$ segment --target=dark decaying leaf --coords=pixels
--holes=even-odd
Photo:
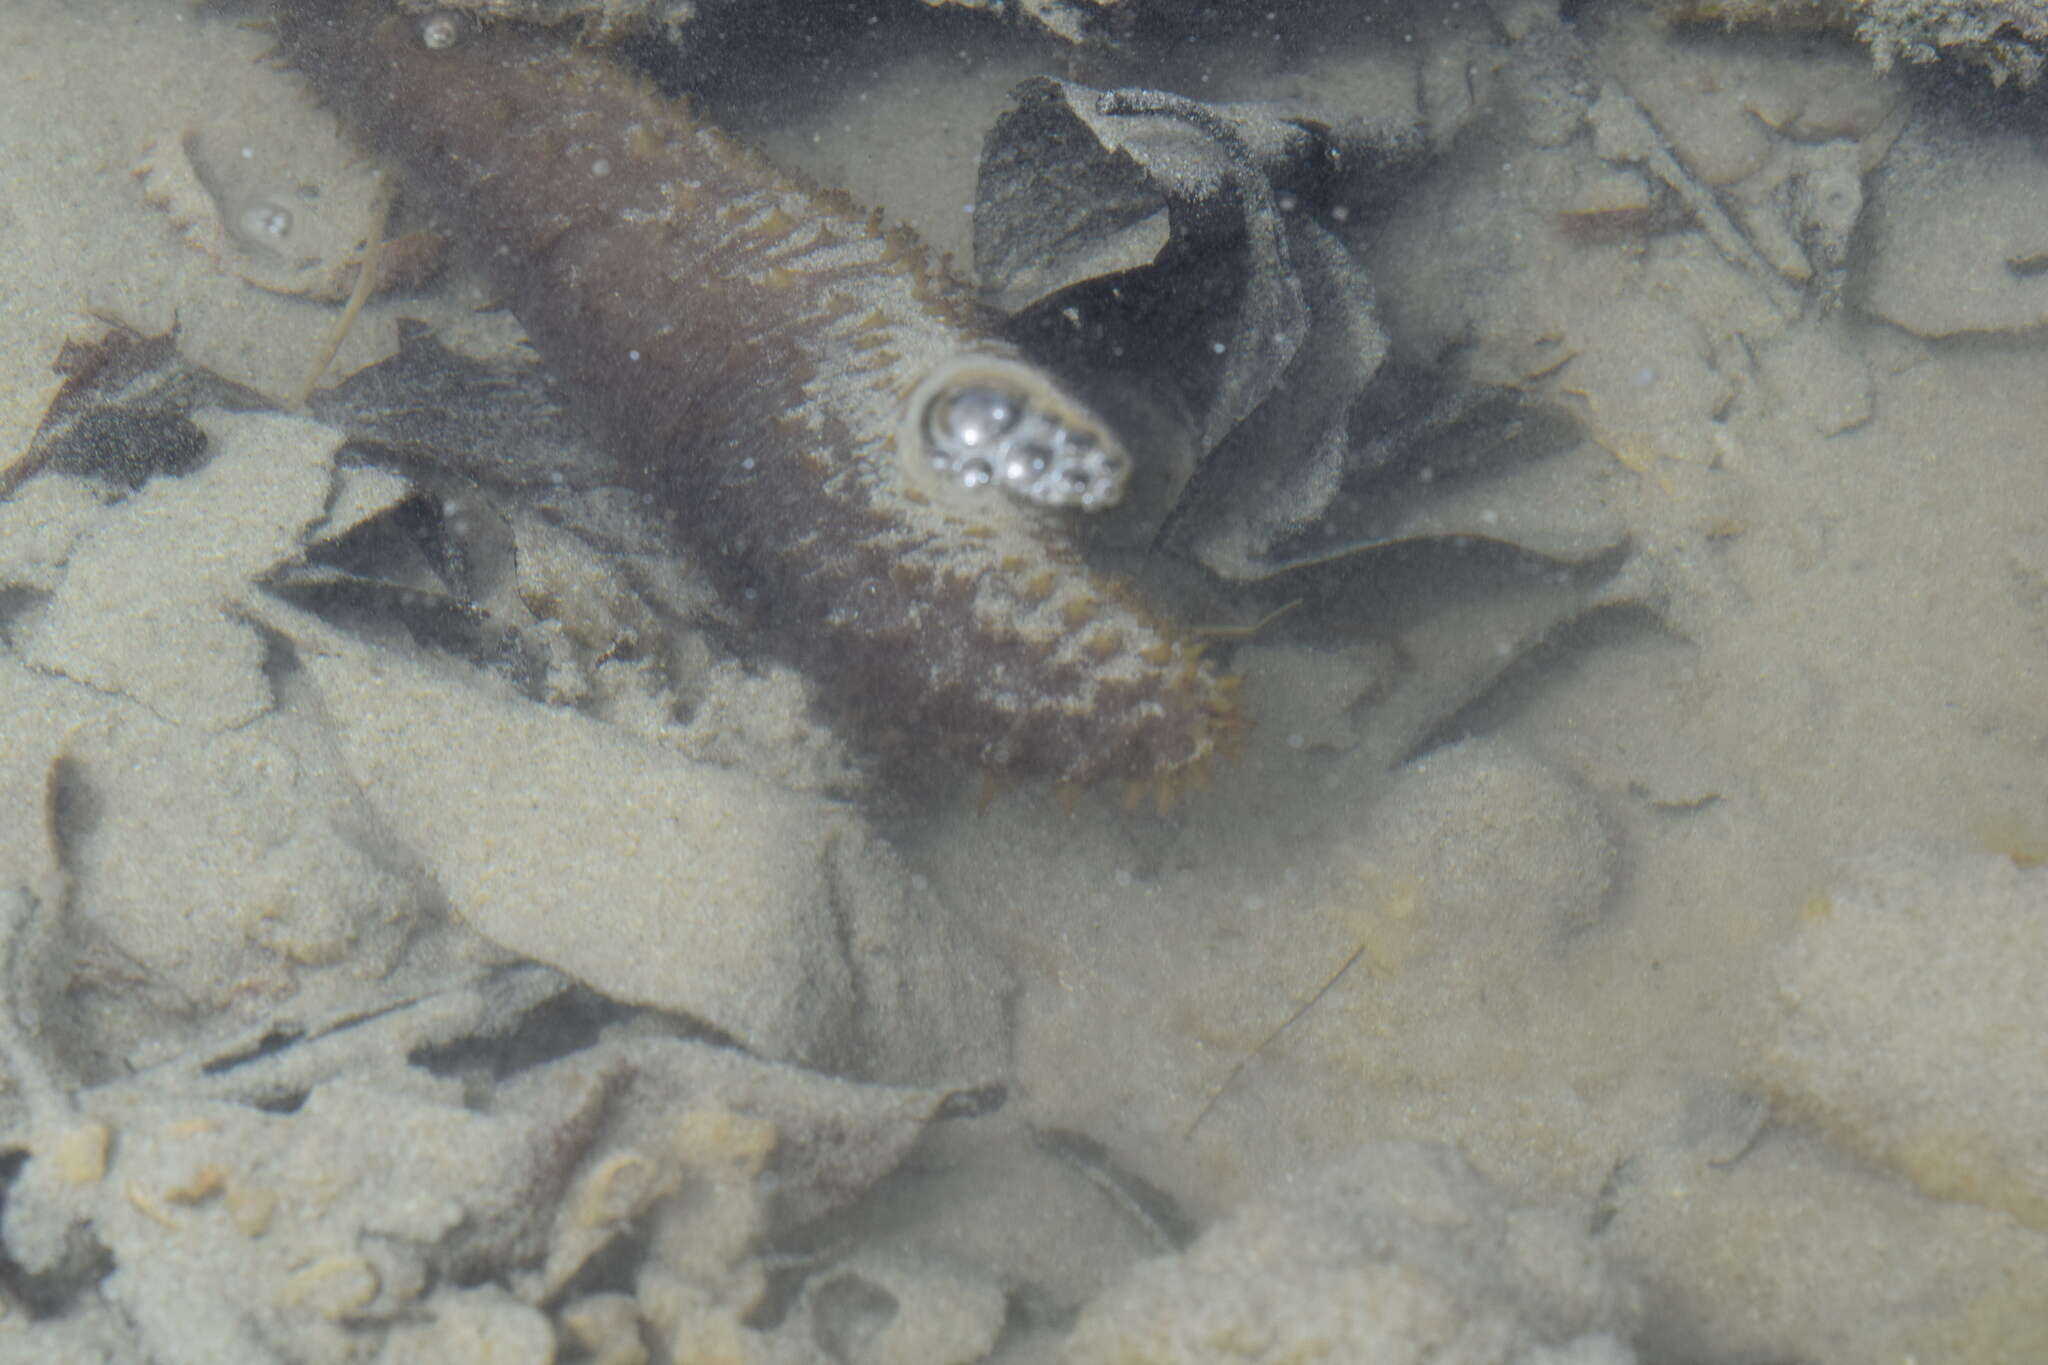
[[[1210,106],[1159,90],[1099,91],[1070,82],[1036,78],[1018,87],[1018,107],[998,121],[985,143],[976,214],[975,265],[996,303],[1009,312],[1061,307],[1074,289],[1155,267],[1176,279],[1184,317],[1147,317],[1145,338],[1134,340],[1193,402],[1195,458],[1202,459],[1275,392],[1310,334],[1312,290],[1326,311],[1349,310],[1344,323],[1364,344],[1353,367],[1369,376],[1384,348],[1359,278],[1324,281],[1334,256],[1298,245],[1323,230],[1302,211],[1331,153],[1316,129],[1270,106]]]
[[[354,374],[334,388],[314,394],[308,403],[312,415],[348,433],[351,440],[380,447],[407,461],[460,472],[494,484],[528,487],[587,487],[616,481],[611,460],[585,438],[544,371],[537,364],[488,364],[447,348],[424,323],[400,320],[398,354]]]
[[[275,406],[261,394],[187,362],[178,354],[175,329],[153,337],[116,325],[95,342],[66,342],[53,368],[67,380],[50,403],[25,456],[0,477],[0,497],[6,497],[30,477],[49,470],[105,480],[130,491],[155,474],[181,474],[203,462],[208,441],[188,415],[203,406],[246,412]]]
[[[531,684],[545,668],[536,646],[477,605],[504,592],[514,573],[511,530],[470,470],[511,496],[534,484],[566,500],[578,477],[600,478],[605,464],[571,429],[535,366],[487,366],[444,348],[416,323],[403,325],[400,353],[313,400],[317,415],[349,436],[339,463],[400,471],[412,489],[360,519],[331,517],[311,534],[302,554],[267,574],[262,586],[303,609],[372,633],[396,624],[419,643],[506,671],[521,684]],[[151,337],[115,324],[96,342],[67,344],[54,366],[67,380],[51,403],[26,456],[6,475],[1,498],[40,473],[94,477],[129,492],[153,477],[178,477],[207,463],[208,435],[192,418],[200,409],[273,410],[273,400],[189,361],[178,350],[175,331]]]
[[[1261,582],[1305,565],[1415,538],[1486,538],[1578,563],[1619,544],[1620,526],[1588,492],[1607,471],[1567,420],[1511,390],[1465,383],[1448,364],[1440,374],[1394,370],[1365,269],[1348,239],[1363,229],[1328,210],[1385,201],[1416,171],[1422,139],[1412,124],[1368,125],[1294,104],[1207,104],[1159,90],[1095,90],[1069,81],[1028,80],[985,141],[976,215],[976,266],[988,294],[1027,340],[1061,331],[1087,349],[1099,370],[1122,372],[1125,388],[1178,399],[1174,431],[1148,434],[1152,491],[1131,513],[1154,546],[1190,558],[1226,581]]]

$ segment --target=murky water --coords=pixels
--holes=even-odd
[[[2043,1154],[2044,716],[2048,176],[2037,102],[1959,73],[1877,72],[1852,41],[1802,30],[1676,31],[1626,5],[1333,16],[1305,4],[1250,23],[1164,18],[1093,54],[965,13],[901,5],[789,24],[710,15],[670,76],[781,163],[885,208],[968,268],[981,138],[1028,75],[1284,106],[1324,130],[1409,128],[1421,152],[1380,177],[1340,163],[1288,204],[1368,279],[1389,367],[1570,417],[1569,448],[1423,499],[1402,541],[1244,584],[1110,546],[1098,558],[1206,637],[1251,726],[1203,791],[1055,794],[915,760],[928,736],[848,737],[810,708],[817,682],[751,650],[742,618],[646,536],[645,509],[588,476],[499,480],[425,450],[345,449],[333,428],[279,412],[160,416],[101,382],[78,449],[142,451],[127,484],[89,463],[25,476],[0,509],[0,774],[7,783],[5,1357],[38,1360],[821,1359],[833,1361],[1423,1359],[1431,1341],[1475,1360],[1566,1358],[2024,1361],[2040,1353],[2048,1270]],[[260,10],[19,0],[4,13],[6,451],[24,454],[56,395],[59,348],[118,320],[282,407],[331,333],[378,183],[288,75],[265,64]],[[524,362],[515,328],[451,246],[431,279],[368,303],[326,381],[389,358],[405,317],[499,373]],[[211,458],[185,473],[150,461],[189,429]],[[291,208],[278,242],[235,231],[257,203]],[[392,235],[451,232],[399,198]]]

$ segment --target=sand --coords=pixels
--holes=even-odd
[[[2042,1154],[2020,1093],[2048,1091],[2035,1017],[2048,963],[2048,493],[2048,396],[2030,273],[2001,289],[2018,208],[2048,192],[2048,160],[1996,138],[1947,178],[1925,150],[1861,183],[1885,230],[1855,248],[1839,305],[1803,311],[1801,283],[1747,273],[1697,229],[1577,242],[1556,221],[1646,172],[1599,154],[1534,81],[1441,78],[1503,65],[1502,32],[1528,26],[1506,6],[1504,26],[1445,18],[1314,43],[1211,38],[1157,77],[1205,97],[1317,96],[1415,102],[1443,154],[1368,249],[1389,330],[1417,354],[1454,342],[1575,411],[1612,464],[1597,490],[1633,547],[1605,612],[1461,719],[1473,741],[1399,765],[1425,724],[1376,713],[1377,677],[1429,628],[1392,624],[1366,639],[1264,639],[1239,654],[1253,727],[1244,756],[1164,817],[1090,792],[1072,813],[1035,790],[887,803],[878,819],[756,773],[692,777],[683,742],[540,708],[469,680],[405,676],[415,704],[327,725],[320,707],[357,707],[376,655],[264,604],[250,584],[318,518],[332,466],[299,428],[221,430],[298,452],[228,559],[134,537],[136,581],[166,589],[190,659],[135,647],[163,623],[106,586],[125,510],[49,489],[0,508],[0,557],[10,574],[0,733],[9,902],[81,895],[73,910],[124,955],[79,963],[47,924],[16,948],[10,988],[13,1144],[93,1185],[92,1132],[57,1099],[295,1006],[303,1018],[370,988],[417,997],[530,957],[623,1002],[692,1014],[764,1056],[859,1071],[862,1049],[885,1050],[887,1079],[1009,1084],[1005,1116],[947,1134],[935,1159],[852,1233],[887,1270],[820,1282],[828,1317],[855,1301],[930,1302],[931,1360],[987,1347],[987,1284],[1053,1284],[1069,1310],[1166,1245],[1024,1139],[1025,1128],[1083,1131],[1199,1220],[1221,1219],[1381,1141],[1459,1147],[1499,1201],[1566,1219],[1641,1295],[1641,1312],[1572,1323],[1628,1327],[1643,1358],[2018,1361],[2048,1353]],[[190,126],[240,130],[316,184],[340,155],[235,14],[129,0],[17,0],[0,15],[8,184],[0,209],[0,464],[23,450],[55,386],[49,362],[100,313],[154,332],[175,323],[191,358],[270,394],[288,393],[332,320],[333,306],[261,292],[185,243],[130,173],[147,143]],[[716,818],[743,822],[706,882],[718,918],[780,904],[791,917],[690,977],[662,972],[574,912],[581,886],[533,884],[469,917],[491,874],[468,818],[503,819],[539,744],[583,728],[643,785],[649,828],[699,800],[722,812],[645,869],[668,879],[719,853]],[[1811,168],[1795,149],[1879,137],[1908,90],[1851,49],[1739,34],[1686,42],[1624,13],[1595,49],[1724,203],[1780,206]],[[974,64],[955,58],[972,26],[924,42],[861,45],[803,108],[731,107],[772,150],[962,249],[979,131],[1048,52],[992,35]],[[512,1274],[440,1299],[426,1346],[391,1333],[391,1360],[489,1339],[514,1359],[543,1359],[548,1320]],[[132,1359],[133,1343],[78,1301],[35,1302],[12,1284],[0,1359]],[[400,313],[473,334],[482,297],[458,271],[421,294],[372,303],[336,363],[343,373],[391,351]],[[596,1342],[636,1310],[674,1345],[686,1322],[752,1330],[651,1279],[632,1302],[593,1296],[575,1318]],[[66,761],[115,794],[98,834],[53,852],[43,811]],[[609,864],[631,879],[637,826],[579,842],[571,822],[517,874]],[[279,1342],[156,1314],[183,1359],[260,1360]],[[488,723],[416,743],[420,771],[377,776],[464,686]],[[1021,1310],[996,1359],[1054,1359],[1063,1318]],[[280,686],[250,619],[335,658]],[[433,765],[503,778],[486,803],[438,805]],[[407,1086],[378,1103],[460,1130],[457,1096]],[[160,1098],[145,1116],[91,1120],[171,1144],[177,1120]],[[329,1090],[320,1133],[381,1115]],[[38,1014],[23,977],[84,990]],[[596,830],[602,807],[587,789],[553,809]],[[1925,258],[1954,278],[1937,296],[1907,288]],[[308,1340],[362,1344],[339,1311]],[[720,1268],[733,1295],[759,1291],[757,1270]],[[429,851],[395,862],[373,826]],[[144,1255],[146,1213],[111,1239]],[[128,789],[122,763],[161,765]]]

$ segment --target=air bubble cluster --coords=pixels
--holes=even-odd
[[[924,408],[923,433],[932,468],[970,490],[994,486],[1026,502],[1049,507],[1100,510],[1119,502],[1129,473],[1129,458],[1089,431],[1075,425],[1019,387],[1011,387],[988,375],[974,375],[931,395]]]

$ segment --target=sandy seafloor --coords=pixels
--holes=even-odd
[[[2035,263],[2048,257],[2048,159],[2019,154],[1894,190],[1883,239],[1860,238],[1847,305],[1796,329],[1695,230],[1588,244],[1548,230],[1592,154],[1487,130],[1482,116],[1449,149],[1403,245],[1374,258],[1397,338],[1474,330],[1511,361],[1529,337],[1573,356],[1545,384],[1615,457],[1600,489],[1632,541],[1626,596],[1644,605],[1574,637],[1473,714],[1469,741],[1399,769],[1373,731],[1374,650],[1351,640],[1259,639],[1235,654],[1253,724],[1244,754],[1166,817],[1009,790],[978,812],[971,788],[883,820],[913,885],[978,935],[1018,982],[1006,1114],[936,1136],[890,1214],[932,1260],[1074,1309],[1162,1250],[1149,1227],[1019,1138],[1027,1125],[1083,1133],[1205,1223],[1385,1138],[1457,1145],[1509,1203],[1561,1209],[1642,1299],[1614,1320],[1646,1361],[2025,1362],[2048,1354],[2048,884],[2048,653],[2048,295]],[[22,451],[55,387],[49,362],[99,314],[154,333],[176,321],[188,357],[267,392],[287,392],[333,319],[332,306],[261,293],[182,242],[130,173],[148,140],[196,123],[271,138],[302,101],[291,80],[262,63],[265,35],[227,13],[138,0],[12,0],[0,9],[0,454]],[[52,886],[34,810],[69,743],[137,816],[63,868],[82,916],[97,886],[130,906],[106,933],[170,947],[181,1020],[290,997],[296,971],[375,940],[344,929],[217,972],[191,954],[243,952],[135,915],[212,903],[204,879],[240,877],[175,810],[247,779],[234,753],[122,782],[87,733],[122,678],[42,616],[63,555],[42,582],[9,591],[8,883]],[[901,215],[962,256],[975,146],[1013,79],[1049,65],[1046,50],[1000,39],[967,62],[956,23],[927,49],[906,38],[835,79],[731,115],[774,152]],[[1623,21],[1603,53],[1696,167],[1770,155],[1758,110],[1830,104],[1852,137],[1928,89],[1880,82],[1854,50],[1766,35],[1687,46]],[[1418,65],[1481,61],[1446,24],[1295,51],[1277,43],[1179,56],[1180,88],[1217,98],[1285,94],[1379,106],[1416,98]],[[335,366],[341,374],[388,354],[401,314],[473,331],[483,291],[457,272],[422,294],[372,303]],[[9,1284],[0,1357],[61,1359],[60,1319],[85,1310]],[[460,755],[469,781],[521,785],[531,737]],[[546,926],[525,922],[502,946],[603,975],[632,945],[549,956]],[[63,1011],[13,1011],[8,1045],[67,1057]],[[1489,260],[1489,293],[1434,277],[1414,242]],[[1058,1359],[1057,1311],[1005,1339],[1003,1358]],[[725,878],[714,834],[645,875]],[[806,1027],[741,992],[734,1011],[771,1040]],[[1234,1353],[1087,1355],[1085,1359],[1269,1360],[1245,1337]],[[1398,1342],[1288,1359],[1420,1360]],[[636,926],[560,913],[560,935],[633,934]],[[1264,1311],[1285,1315],[1287,1269],[1276,1259]],[[1355,965],[1275,1040],[1269,1036],[1356,954]],[[429,780],[377,817],[438,804]],[[158,1359],[225,1358],[157,1340]],[[446,948],[451,973],[489,954]]]

